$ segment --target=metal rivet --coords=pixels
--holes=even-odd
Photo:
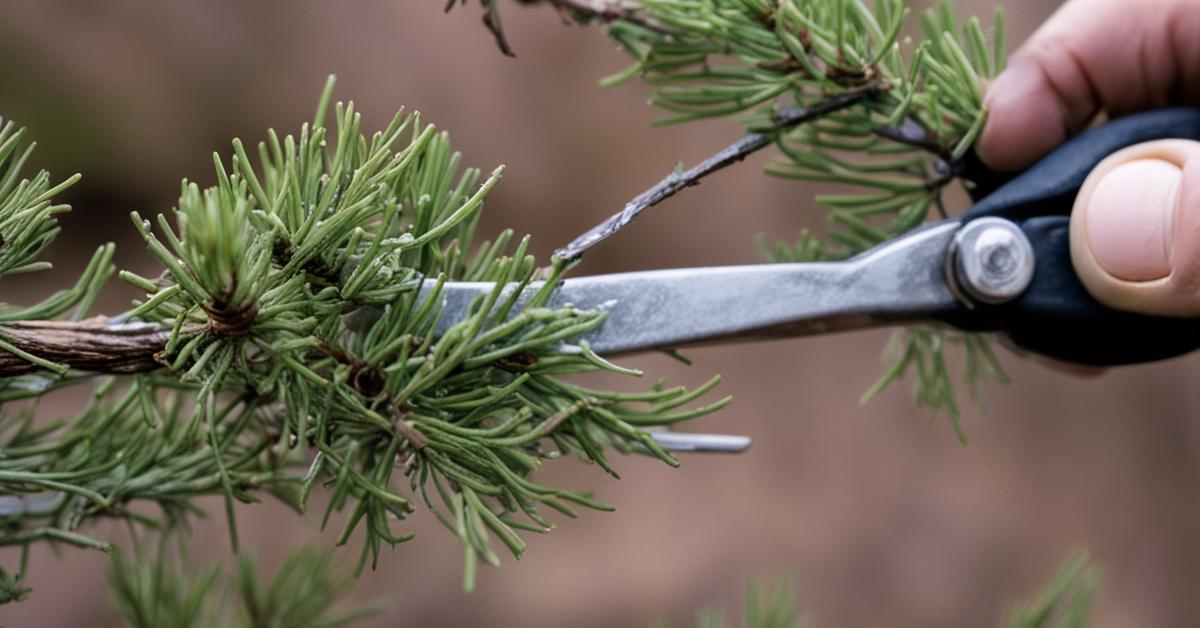
[[[971,298],[982,303],[996,304],[1010,301],[1020,296],[1031,283],[1034,271],[1034,252],[1026,235],[1015,223],[1004,219],[991,217],[974,220],[965,226],[956,234],[954,244],[954,269],[958,286]]]

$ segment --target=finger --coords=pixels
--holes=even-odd
[[[1098,301],[1118,309],[1149,314],[1200,317],[1200,142],[1189,140],[1161,140],[1132,146],[1108,157],[1093,170],[1079,192],[1071,215],[1070,242],[1073,265],[1083,284]]]
[[[1193,0],[1071,0],[1050,18],[1013,57],[1007,69],[990,84],[986,99],[990,117],[978,145],[979,156],[989,166],[998,170],[1016,170],[1027,166],[1082,129],[1101,111],[1116,116],[1158,106],[1200,103],[1200,18],[1200,3]]]

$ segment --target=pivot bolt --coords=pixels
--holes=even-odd
[[[1019,297],[1031,283],[1034,271],[1035,259],[1033,248],[1024,232],[1013,222],[999,218],[988,217],[975,220],[967,224],[956,234],[953,247],[953,266],[958,286],[971,300],[989,304],[1005,303]]]

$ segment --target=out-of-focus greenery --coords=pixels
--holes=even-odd
[[[131,556],[115,551],[110,561],[109,582],[114,608],[122,619],[135,628],[243,627],[252,628],[333,628],[350,624],[379,610],[375,604],[344,611],[336,610],[337,602],[349,591],[355,580],[353,571],[335,563],[332,551],[303,546],[289,552],[270,580],[263,580],[256,560],[248,552],[239,556],[235,570],[226,569],[218,562],[199,564],[183,545],[175,545],[180,537],[163,537],[154,556],[147,556],[135,547]]]
[[[1077,550],[1066,560],[1048,587],[1034,599],[1014,604],[1000,624],[1000,628],[1082,628],[1087,625],[1088,612],[1101,578],[1100,569],[1094,566],[1086,552]],[[806,628],[812,624],[796,607],[796,584],[789,578],[780,578],[765,590],[757,581],[749,584],[744,595],[741,621],[735,625],[745,628]],[[726,628],[728,613],[722,608],[707,608],[698,612],[695,624],[696,628]],[[660,621],[655,628],[668,628],[669,624]]]

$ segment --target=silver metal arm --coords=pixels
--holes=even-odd
[[[547,307],[573,306],[583,310],[602,309],[609,313],[603,326],[581,337],[598,353],[618,354],[738,340],[818,334],[928,320],[958,305],[945,277],[945,257],[960,225],[955,221],[934,224],[921,231],[843,262],[754,265],[646,271],[566,279],[555,293]],[[472,301],[494,289],[494,283],[447,283],[442,291],[445,305],[439,324],[441,332],[465,318]],[[539,287],[535,284],[526,289],[529,296]]]

